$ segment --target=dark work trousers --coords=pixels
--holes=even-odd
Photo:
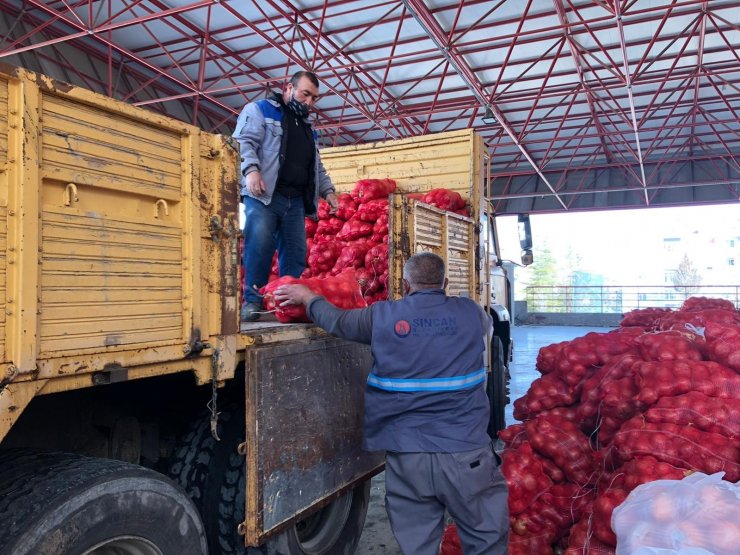
[[[508,511],[508,489],[490,446],[476,450],[456,453],[386,453],[386,507],[391,527],[404,555],[438,555],[444,524],[445,508],[456,523],[465,555],[506,555],[508,551],[509,518]]]
[[[298,197],[290,198],[275,192],[269,205],[265,205],[260,201],[247,196],[242,198],[245,205],[246,218],[244,232],[243,262],[245,270],[245,287],[244,298],[246,302],[261,303],[261,297],[253,286],[261,287],[268,282],[272,260],[276,247],[278,251],[280,275],[299,277],[305,268],[306,258],[305,212],[303,199]]]

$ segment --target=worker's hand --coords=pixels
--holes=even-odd
[[[274,292],[274,296],[279,305],[279,306],[296,305],[305,305],[313,298],[319,296],[319,295],[306,286],[298,284],[291,285],[283,285],[277,288]]]
[[[262,179],[260,171],[253,171],[248,174],[245,178],[246,186],[247,190],[251,195],[255,196],[259,196],[263,195],[266,189],[264,181]]]
[[[331,193],[326,196],[326,200],[330,206],[330,213],[332,214],[336,213],[336,212],[338,208],[338,199],[336,194],[335,193]]]

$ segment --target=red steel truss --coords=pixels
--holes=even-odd
[[[311,69],[319,75],[322,93],[315,122],[324,145],[340,145],[474,127],[485,137],[493,159],[489,193],[497,210],[563,210],[589,207],[589,196],[618,192],[608,203],[621,206],[648,206],[681,202],[665,195],[670,189],[705,188],[711,195],[693,195],[693,201],[727,202],[740,200],[740,22],[740,0],[687,1],[583,0],[0,0],[4,21],[0,60],[41,70],[52,63],[70,82],[184,119],[209,131],[229,133],[243,104],[277,88],[297,69]],[[548,198],[538,209],[535,198]]]

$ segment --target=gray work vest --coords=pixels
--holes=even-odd
[[[484,346],[484,329],[481,320],[481,308],[471,299],[446,296],[443,290],[422,290],[397,301],[377,303],[373,308],[372,336],[373,370],[368,379],[365,397],[365,449],[401,452],[460,452],[482,447],[491,442],[486,432],[490,409],[485,391]]]

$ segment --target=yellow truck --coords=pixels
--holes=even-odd
[[[0,555],[79,554],[163,555],[237,553],[299,555],[353,552],[361,534],[369,498],[370,477],[382,470],[382,454],[361,451],[363,387],[371,362],[369,348],[328,336],[314,325],[259,322],[238,326],[238,151],[229,139],[25,70],[4,67],[0,76],[0,521]],[[322,158],[339,189],[346,190],[362,177],[391,177],[402,191],[391,199],[390,294],[399,296],[402,263],[411,253],[430,249],[447,259],[451,293],[470,296],[495,309],[499,338],[493,340],[490,389],[500,396],[509,335],[505,310],[489,300],[501,279],[489,240],[480,242],[486,157],[482,141],[472,130],[363,146],[326,149]],[[436,187],[456,189],[471,201],[471,218],[447,213],[409,199],[405,194]]]

